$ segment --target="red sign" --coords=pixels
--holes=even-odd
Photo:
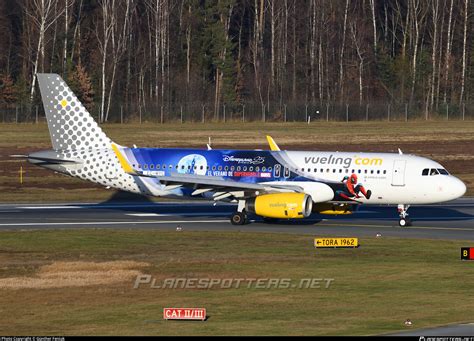
[[[168,320],[200,320],[204,321],[206,318],[206,308],[164,308],[163,313],[163,319]]]

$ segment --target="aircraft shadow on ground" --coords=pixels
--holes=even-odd
[[[178,217],[207,217],[211,218],[220,217],[225,218],[229,217],[236,208],[236,204],[218,203],[215,207],[209,201],[203,200],[197,200],[192,204],[185,202],[178,205],[171,205],[167,202],[154,202],[148,197],[131,193],[118,191],[105,201],[98,204],[88,205],[89,208],[115,210],[131,213],[146,213],[167,214]],[[326,221],[337,221],[339,220],[348,221],[357,219],[370,221],[373,220],[390,220],[397,221],[399,217],[395,206],[361,206],[358,211],[348,215],[337,215],[339,216],[314,214],[306,219],[273,221],[267,222],[256,216],[249,216],[253,219],[260,223],[294,225],[311,225]],[[455,208],[448,208],[440,206],[414,206],[409,209],[410,218],[414,221],[441,221],[470,220],[474,219],[474,215],[462,212]]]

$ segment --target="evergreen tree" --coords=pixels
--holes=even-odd
[[[12,79],[10,75],[6,74],[0,78],[0,103],[8,108],[14,106],[18,100],[17,91],[17,90]]]
[[[69,84],[74,93],[78,96],[79,99],[82,103],[89,111],[93,109],[94,105],[94,97],[95,93],[92,87],[91,80],[87,72],[83,66],[79,63],[75,68],[73,72],[69,74]]]

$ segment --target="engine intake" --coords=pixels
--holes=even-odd
[[[277,193],[271,194],[261,195],[246,201],[246,211],[263,217],[284,219],[297,218],[306,218],[311,214],[313,202],[311,196],[303,193]]]

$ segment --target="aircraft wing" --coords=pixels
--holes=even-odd
[[[193,195],[201,194],[207,192],[216,192],[215,200],[219,200],[219,197],[225,198],[232,197],[238,198],[245,197],[251,197],[259,194],[283,192],[296,192],[303,193],[304,189],[299,186],[290,185],[266,184],[239,182],[231,180],[227,180],[221,177],[214,177],[192,174],[186,174],[176,173],[170,176],[158,176],[144,173],[136,175],[155,178],[161,183],[167,186],[168,189],[183,187],[194,189]]]

